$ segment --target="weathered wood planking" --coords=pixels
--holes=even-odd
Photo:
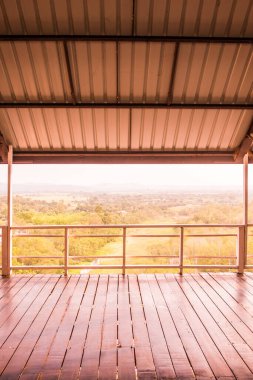
[[[103,323],[106,300],[108,283],[108,276],[104,275],[101,275],[98,284],[93,308],[91,316],[89,323],[89,326],[85,343],[80,372],[79,377],[81,379],[85,379],[90,380],[98,378],[99,365],[101,346],[102,341]]]
[[[68,345],[66,348],[66,355],[63,362],[62,367],[60,378],[62,380],[76,379],[79,375],[80,369],[80,364],[82,360],[83,353],[90,319],[94,304],[98,281],[98,275],[90,277],[86,287],[80,307],[73,329]]]
[[[139,288],[137,276],[131,275],[129,278],[129,290],[131,307],[131,311],[133,326],[133,330],[135,351],[137,374],[139,380],[146,379],[153,380],[157,378],[155,366],[152,351],[151,345],[148,333],[145,315]]]
[[[115,276],[111,275],[109,278],[108,289],[105,308],[103,325],[102,338],[100,357],[99,370],[99,379],[104,380],[110,380],[116,378],[117,368],[117,348],[118,344],[117,339],[118,333],[117,318],[118,312],[117,308],[118,298],[118,277],[116,274]]]
[[[77,379],[92,380],[158,380],[173,379],[188,380],[192,379],[247,380],[253,379],[253,276],[250,272],[242,277],[229,273],[202,273],[182,276],[158,274],[154,275],[130,275],[125,277],[117,275],[74,275],[67,278],[55,275],[15,276],[9,279],[0,279],[0,379],[73,380]]]
[[[199,287],[195,293],[194,291],[185,278],[179,278],[176,276],[178,282],[190,304],[193,306],[194,310],[198,310],[198,315],[202,323],[224,358],[224,359],[236,377],[249,378],[252,374],[251,370],[253,370],[253,358],[251,349],[234,329],[230,324],[228,325],[226,320],[219,311],[217,307],[212,302],[209,297],[205,296],[204,292]],[[231,335],[231,341],[227,338]],[[243,358],[243,356],[246,360],[246,363]]]

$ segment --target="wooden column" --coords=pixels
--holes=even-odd
[[[248,219],[248,154],[245,154],[243,160],[243,226],[239,228],[237,246],[237,258],[238,272],[239,274],[243,274],[247,260],[247,241]]]
[[[180,227],[180,233],[179,250],[179,274],[182,275],[183,273],[183,268],[184,252],[184,228],[182,227]]]
[[[12,257],[12,229],[11,231],[12,223],[13,210],[12,203],[12,174],[13,152],[13,147],[9,145],[8,154],[8,181],[7,200],[8,204],[7,213],[7,260],[6,273],[3,275],[9,276],[11,275]]]
[[[12,260],[12,233],[11,229],[12,223],[12,213],[13,215],[12,208],[12,173],[13,151],[13,147],[9,145],[8,150],[7,161],[8,167],[7,190],[7,226],[2,227],[2,276],[10,276],[11,272]]]
[[[248,165],[249,157],[248,153],[244,155],[243,162],[243,206],[244,210],[243,220],[245,236],[244,238],[245,242],[244,244],[245,250],[244,265],[246,265],[247,261],[247,246],[248,222]]]
[[[67,276],[68,274],[69,256],[69,232],[68,227],[65,227],[64,238],[64,247],[65,245],[64,254],[64,275]]]

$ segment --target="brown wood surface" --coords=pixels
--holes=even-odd
[[[248,273],[241,277],[231,273],[199,273],[201,274],[169,275],[130,275],[125,277],[116,275],[74,275],[67,278],[55,275],[15,276],[8,279],[0,279],[0,379],[64,379],[141,380],[190,379],[205,380],[209,379],[228,380],[253,380],[253,273]]]

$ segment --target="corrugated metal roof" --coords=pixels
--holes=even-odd
[[[252,36],[253,30],[252,20],[253,14],[253,7],[252,0],[169,0],[52,0],[0,0],[0,34],[118,34],[128,35],[132,33],[139,35],[187,35],[224,36]]]
[[[235,152],[246,135],[252,122],[253,110],[244,106],[253,104],[253,45],[248,38],[247,43],[242,41],[226,42],[227,37],[253,38],[253,0],[245,0],[82,0],[0,0],[0,34],[10,36],[9,41],[0,40],[0,130],[8,143],[13,145],[16,152],[41,151],[80,151],[97,152],[101,151],[156,152]],[[46,41],[33,39],[31,35],[50,35],[67,37]],[[74,39],[75,35],[99,35],[98,41]],[[192,40],[163,40],[163,36],[191,36]],[[214,37],[204,42],[193,38],[200,36]],[[130,36],[128,40],[117,40],[116,36]],[[145,40],[135,41],[134,36],[145,36]],[[26,41],[17,40],[17,35],[26,36]],[[160,37],[154,42],[147,39],[152,36]],[[105,41],[102,36],[116,37]],[[213,40],[217,37],[225,37],[223,41]],[[132,107],[136,102],[144,107]],[[218,106],[214,109],[207,108],[213,104]],[[36,107],[31,107],[30,103],[36,103]],[[100,102],[100,108],[93,107]],[[241,107],[233,110],[238,103]],[[86,102],[85,109],[80,106]]]
[[[175,48],[175,43],[115,42],[69,42],[67,46],[69,51],[72,77],[77,101],[98,101],[163,102],[167,103],[172,79],[172,70]],[[182,43],[179,47],[176,69],[174,73],[174,89],[171,101],[182,103],[186,101],[197,102],[212,102],[219,103],[252,102],[253,96],[252,80],[253,76],[253,46],[249,44],[232,44]],[[71,101],[71,92],[64,53],[63,42],[1,42],[0,47],[0,95],[2,101]]]
[[[253,114],[250,110],[193,110],[175,109],[171,110],[157,109],[135,109],[131,111],[131,125],[130,121],[130,110],[126,109],[69,109],[35,109],[25,108],[19,109],[12,108],[10,109],[0,110],[1,128],[8,142],[12,144],[17,151],[55,150],[62,151],[69,150],[79,151],[83,150],[94,151],[118,150],[145,151],[222,151],[226,150],[233,151],[239,144],[246,133]]]

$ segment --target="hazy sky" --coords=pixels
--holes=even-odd
[[[64,165],[28,165],[14,165],[13,170],[13,183],[41,183],[64,184],[70,184],[82,186],[89,185],[97,185],[105,183],[118,183],[122,184],[126,183],[141,184],[149,186],[153,185],[180,186],[182,185],[187,186],[195,185],[206,186],[219,186],[223,187],[232,186],[240,186],[242,183],[242,165],[159,165]],[[1,183],[5,177],[6,168],[2,168]]]

